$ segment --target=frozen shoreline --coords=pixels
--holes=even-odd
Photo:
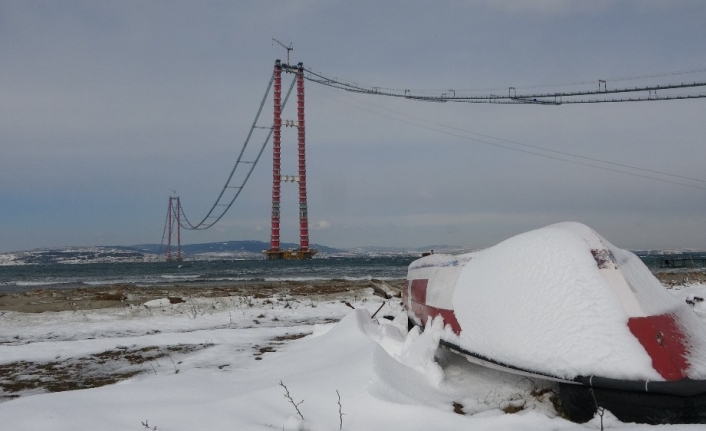
[[[207,298],[237,296],[269,296],[286,294],[296,296],[306,296],[352,292],[359,292],[369,287],[370,280],[352,280],[335,279],[325,280],[219,283],[215,282],[201,284],[197,286],[185,284],[175,284],[163,286],[150,286],[146,287],[124,284],[69,288],[47,288],[35,289],[23,292],[13,292],[0,295],[0,311],[14,311],[32,313],[38,313],[46,311],[71,311],[134,306],[139,306],[145,302],[159,298]],[[401,288],[403,280],[387,280],[386,282]]]
[[[339,421],[336,391],[342,396],[344,430],[392,429],[420,430],[499,429],[546,430],[582,430],[599,428],[598,419],[582,425],[566,421],[555,408],[554,387],[550,382],[507,374],[471,364],[461,356],[438,348],[438,332],[435,328],[407,333],[406,315],[396,300],[386,301],[374,295],[366,282],[337,281],[316,283],[286,282],[269,285],[225,286],[193,289],[176,286],[162,291],[131,286],[113,286],[105,290],[143,296],[131,300],[105,299],[112,306],[41,312],[0,310],[0,422],[14,429],[90,430],[98,427],[107,431],[139,428],[144,421],[163,430],[197,429],[207,422],[212,429],[295,430],[337,429]],[[706,285],[674,286],[670,291],[685,299],[706,293]],[[620,423],[607,412],[604,425],[617,430],[648,430],[651,426]],[[283,395],[282,381],[297,401],[307,400],[301,407],[305,420],[301,420]],[[97,291],[93,289],[74,289],[62,302],[89,301],[76,295],[89,295]],[[670,430],[697,430],[700,425],[673,425]],[[186,299],[172,304],[165,292]],[[48,288],[42,295],[51,298],[58,291]],[[369,317],[384,303],[375,320]]]

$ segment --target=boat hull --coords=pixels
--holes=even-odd
[[[576,272],[577,277],[592,278],[592,283],[577,284],[576,289],[565,289],[570,280],[561,279],[562,285],[552,278],[551,270],[561,271],[563,262],[555,257],[550,263],[535,258],[531,266],[512,267],[513,259],[508,258],[504,268],[495,274],[483,268],[489,261],[483,251],[457,256],[431,255],[415,261],[410,266],[402,298],[411,324],[423,327],[431,319],[441,318],[446,328],[440,342],[442,346],[466,356],[472,362],[502,371],[559,383],[561,401],[566,417],[578,422],[587,421],[603,409],[608,409],[621,421],[647,423],[706,423],[706,380],[691,377],[703,372],[693,367],[689,361],[703,350],[691,351],[700,339],[692,334],[703,329],[702,321],[695,322],[692,310],[683,311],[684,305],[653,306],[673,299],[633,254],[613,247],[588,227],[578,224],[563,224],[549,227],[550,233],[517,241],[520,245],[535,244],[538,238],[551,237],[554,245],[578,247],[577,259],[567,259],[568,273]],[[572,313],[577,314],[588,308],[588,318],[564,321],[555,336],[565,329],[565,338],[554,344],[559,365],[570,364],[556,372],[550,367],[542,368],[543,362],[516,345],[523,343],[513,331],[544,332],[552,326],[540,327],[542,318],[513,321],[514,315],[506,314],[496,322],[487,323],[494,313],[487,309],[495,303],[499,315],[508,309],[521,311],[528,306],[525,286],[516,286],[503,281],[511,271],[527,274],[528,286],[539,286],[538,291],[546,296],[546,302],[556,300],[557,293],[570,292],[573,296],[566,301],[558,300],[558,304],[572,304]],[[578,357],[580,364],[571,367],[571,359],[577,359],[576,352],[562,346],[566,345],[592,352],[592,343],[610,338],[614,332],[631,345],[623,349],[623,342],[596,344],[596,360]],[[601,324],[605,321],[615,322],[596,338],[587,322]],[[556,290],[542,293],[542,276],[547,276],[547,285],[556,284]],[[607,358],[624,367],[616,371],[600,363]],[[551,343],[547,348],[535,351],[549,357],[554,354]],[[581,307],[581,288],[585,288],[588,306]],[[517,294],[507,295],[496,291],[507,287]],[[572,238],[557,242],[557,231]],[[549,308],[561,318],[564,310]],[[494,331],[486,336],[477,333],[483,329]],[[486,289],[488,293],[474,291],[469,294],[470,289]],[[488,284],[477,284],[476,275]],[[508,331],[496,330],[496,326],[506,326]],[[479,298],[477,302],[468,302],[468,298]],[[592,268],[570,267],[581,264]],[[603,302],[596,302],[595,297],[603,298]],[[499,296],[503,301],[492,301]]]
[[[653,424],[706,424],[706,394],[702,393],[697,395],[683,396],[637,391],[633,391],[560,383],[559,388],[559,399],[564,413],[570,420],[581,423],[592,419],[598,412],[599,407],[608,410],[623,422],[631,422]]]

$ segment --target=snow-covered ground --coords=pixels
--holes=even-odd
[[[582,425],[563,420],[552,405],[552,383],[482,368],[453,353],[437,349],[441,328],[433,324],[423,332],[406,330],[406,317],[398,301],[388,301],[373,319],[383,300],[368,292],[362,296],[330,296],[313,298],[253,297],[208,298],[177,304],[155,301],[141,307],[32,314],[0,311],[0,382],[19,391],[0,393],[0,428],[10,430],[160,430],[428,430],[580,430],[601,428],[599,418]],[[44,381],[78,381],[89,385],[112,375],[117,383],[86,389],[47,393],[41,383],[24,385],[35,373]],[[706,286],[694,285],[671,291],[684,300],[706,296]],[[605,428],[620,430],[654,429],[647,425],[622,424],[606,413],[603,419]],[[665,426],[670,430],[703,430],[703,425]],[[706,304],[697,301],[693,309],[704,319]]]

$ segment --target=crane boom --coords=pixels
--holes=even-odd
[[[275,38],[272,38],[273,42],[274,41],[287,50],[287,63],[289,66],[290,60],[290,51],[293,51],[293,44],[290,42],[289,46],[286,45],[280,41]]]

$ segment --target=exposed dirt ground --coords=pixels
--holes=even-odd
[[[149,300],[167,297],[174,303],[182,302],[183,298],[192,297],[209,298],[233,296],[251,296],[257,298],[286,294],[298,297],[302,297],[360,291],[371,286],[370,282],[365,280],[359,281],[335,280],[298,282],[294,281],[246,283],[230,285],[196,286],[175,285],[167,287],[143,287],[125,284],[65,289],[38,289],[25,292],[0,294],[0,310],[35,313],[47,311],[64,311],[122,307],[132,305],[140,305]],[[706,270],[675,270],[658,272],[654,275],[668,288],[685,284],[700,283],[706,284]],[[393,287],[401,288],[405,280],[385,281]]]
[[[655,276],[667,287],[680,286],[682,285],[699,283],[706,284],[706,270],[702,269],[698,270],[677,270],[656,272]]]
[[[219,286],[191,286],[175,285],[167,287],[140,287],[132,285],[118,285],[65,289],[39,289],[25,292],[0,295],[0,316],[9,311],[29,313],[39,313],[47,311],[88,311],[93,309],[127,307],[142,309],[148,300],[167,298],[177,306],[192,304],[211,298],[215,300],[229,298],[247,308],[249,304],[265,304],[274,302],[285,308],[291,303],[314,303],[318,301],[346,302],[340,298],[364,297],[369,295],[371,282],[366,280],[360,281],[330,280],[326,281],[257,283]],[[209,343],[195,344],[154,345],[144,346],[119,346],[99,353],[51,360],[47,362],[21,361],[0,364],[0,403],[30,395],[98,387],[111,384],[145,373],[179,372],[182,365],[181,359],[189,354],[214,346]],[[262,360],[265,355],[279,350],[282,345],[306,336],[309,332],[295,332],[256,342],[249,346],[255,361]],[[2,344],[26,344],[29,340],[13,339]],[[335,323],[338,318],[324,317],[318,323]],[[390,285],[401,287],[403,280],[385,282]],[[220,370],[232,366],[227,362],[217,365]],[[264,312],[252,321],[257,325],[264,316]],[[157,329],[146,334],[159,333]]]
[[[205,344],[195,345],[153,346],[139,348],[120,346],[115,349],[88,356],[42,363],[26,361],[14,362],[0,365],[0,402],[7,401],[25,395],[48,392],[57,392],[98,387],[118,382],[144,372],[149,372],[154,369],[153,361],[166,357],[172,361],[175,372],[178,372],[179,357],[211,346]]]
[[[275,295],[290,295],[296,297],[305,297],[350,292],[354,293],[370,287],[370,281],[351,281],[335,280],[298,282],[290,281],[215,286],[191,286],[175,285],[167,287],[141,287],[133,285],[113,285],[64,289],[39,289],[18,293],[0,294],[0,310],[34,313],[49,311],[69,311],[119,307],[142,304],[149,300],[168,297],[172,303],[178,303],[189,297],[210,298],[234,296],[250,296],[256,298],[263,298]],[[403,280],[385,282],[394,287],[402,287]]]

